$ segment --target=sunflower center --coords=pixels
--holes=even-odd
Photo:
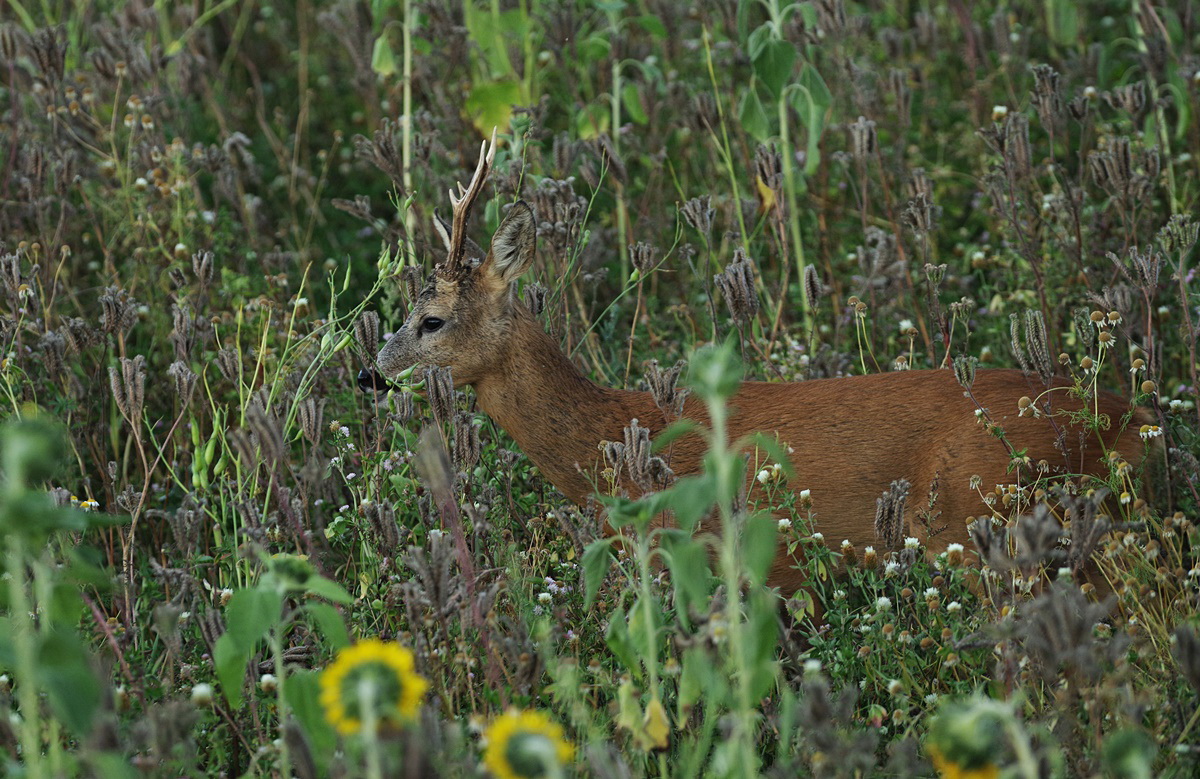
[[[514,774],[522,779],[540,779],[549,775],[549,768],[556,762],[556,752],[554,743],[543,733],[519,732],[512,736],[505,751],[505,757]]]
[[[361,721],[365,718],[368,699],[377,719],[387,719],[394,716],[400,707],[403,689],[403,681],[395,669],[383,662],[366,662],[348,671],[342,681],[342,697],[347,715]],[[368,695],[361,694],[365,689],[370,691]]]

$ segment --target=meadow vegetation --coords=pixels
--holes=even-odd
[[[0,17],[0,753],[8,776],[587,777],[997,776],[1194,776],[1200,769],[1200,565],[1191,554],[1200,502],[1198,207],[1200,192],[1200,6],[1193,0],[808,2],[276,0],[5,1]],[[433,220],[495,126],[499,152],[471,231],[482,246],[518,197],[538,215],[538,252],[521,297],[573,360],[599,384],[650,389],[667,419],[678,415],[684,391],[702,400],[712,421],[706,472],[673,479],[667,445],[651,452],[636,424],[605,449],[610,468],[589,507],[568,503],[444,371],[417,371],[411,385],[376,397],[355,386],[443,251]],[[878,484],[877,544],[862,548],[822,534],[822,507],[807,490],[839,479],[826,454],[760,441],[777,466],[763,467],[726,433],[726,401],[739,378],[802,380],[903,370],[951,370],[968,393],[976,370],[1017,366],[1029,375],[1031,396],[1004,413],[1038,414],[1053,376],[1085,402],[1110,389],[1154,414],[1135,439],[1150,455],[1144,468],[1107,455],[1103,479],[1056,476],[981,409],[979,446],[1011,447],[1011,484]],[[810,589],[794,593],[762,587],[777,543],[800,552]],[[931,537],[950,523],[972,523],[973,546],[931,554],[904,531],[915,516]],[[975,516],[942,516],[938,494],[978,492]],[[858,399],[813,414],[812,426],[855,414]],[[1131,422],[1088,412],[1075,420],[1095,430]],[[636,500],[612,489],[623,472],[645,484]],[[706,516],[720,518],[719,539],[694,532]]]

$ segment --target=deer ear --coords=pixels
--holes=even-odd
[[[536,219],[532,208],[523,201],[518,201],[511,208],[493,237],[489,254],[484,264],[484,270],[506,286],[511,284],[530,268],[534,258],[536,245]]]

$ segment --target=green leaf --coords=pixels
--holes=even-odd
[[[739,110],[739,121],[743,129],[753,138],[761,143],[765,141],[770,137],[771,131],[769,119],[755,89],[746,88]]]
[[[691,647],[683,653],[678,691],[678,719],[682,722],[688,715],[692,707],[714,686],[715,666],[711,657],[701,647]]]
[[[474,85],[465,102],[466,112],[477,129],[485,136],[490,136],[494,127],[504,132],[508,129],[514,107],[520,100],[520,86],[513,80],[498,80]]]
[[[656,16],[648,14],[632,18],[630,21],[660,40],[668,37],[668,32],[664,23]]]
[[[310,602],[304,605],[304,610],[309,613],[333,650],[339,650],[350,645],[350,637],[343,618],[336,608],[328,604],[320,602]]]
[[[784,86],[790,81],[796,58],[796,49],[792,43],[776,38],[770,38],[761,45],[757,55],[753,57],[754,72],[776,99],[782,95]]]
[[[765,581],[777,551],[777,520],[765,513],[748,517],[744,528],[742,539],[744,562],[751,581],[755,586],[761,586]]]
[[[808,130],[808,139],[806,149],[806,175],[812,175],[818,168],[820,157],[819,142],[825,126],[827,113],[832,103],[832,95],[820,74],[811,63],[805,62],[802,68],[795,87],[791,91],[793,106],[799,114],[802,122]]]
[[[342,585],[320,576],[313,576],[306,583],[306,588],[308,593],[322,597],[333,602],[345,605],[353,602],[354,598]]]
[[[761,55],[766,45],[770,40],[772,36],[772,28],[770,23],[767,21],[751,32],[747,40],[747,53],[752,61],[758,59]]]
[[[652,443],[652,452],[657,453],[662,451],[675,441],[687,435],[700,432],[704,429],[692,419],[679,419],[672,423],[655,438]]]
[[[1074,44],[1079,36],[1079,15],[1078,6],[1075,0],[1047,0],[1045,5],[1047,26],[1048,33],[1051,40],[1060,45],[1067,46]]]
[[[91,658],[79,637],[73,631],[55,630],[41,636],[37,647],[37,664],[38,686],[45,691],[55,716],[77,736],[84,737],[90,733],[92,721],[101,701],[101,687],[92,669]]]
[[[227,632],[218,639],[214,648],[213,661],[222,691],[231,708],[237,709],[241,705],[246,666],[251,653],[241,649],[231,634]]]
[[[396,59],[385,34],[378,37],[374,44],[371,63],[372,70],[377,74],[387,77],[394,75],[397,71]]]
[[[285,701],[308,738],[313,756],[318,764],[318,773],[324,776],[337,745],[337,736],[326,719],[319,700],[319,672],[308,670],[290,671],[285,688]]]
[[[634,83],[627,82],[623,87],[621,93],[622,94],[621,105],[623,109],[636,124],[647,124],[648,118],[642,106],[641,97],[639,91]]]
[[[238,649],[244,654],[248,655],[256,645],[280,619],[282,604],[282,596],[273,589],[259,586],[246,588],[235,592],[227,605],[225,617],[227,633]]]
[[[712,573],[709,564],[709,558],[705,546],[687,533],[677,530],[666,530],[660,540],[660,547],[665,555],[675,590],[678,604],[677,613],[678,617],[686,621],[690,606],[694,605],[703,610],[711,590]]]
[[[628,624],[624,610],[618,609],[611,617],[605,636],[607,646],[621,664],[637,678],[641,678],[641,665],[637,661],[637,654],[630,640]]]
[[[599,588],[607,574],[613,560],[612,547],[615,538],[605,538],[594,541],[586,548],[581,561],[584,576],[585,594],[584,609],[590,609],[594,602]]]
[[[680,478],[671,488],[660,493],[667,501],[678,527],[690,534],[694,531],[699,522],[710,512],[716,500],[716,485],[714,477],[707,473]]]

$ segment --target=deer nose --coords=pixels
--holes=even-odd
[[[364,369],[357,374],[357,384],[361,391],[367,392],[380,393],[393,388],[393,385],[377,371]]]

